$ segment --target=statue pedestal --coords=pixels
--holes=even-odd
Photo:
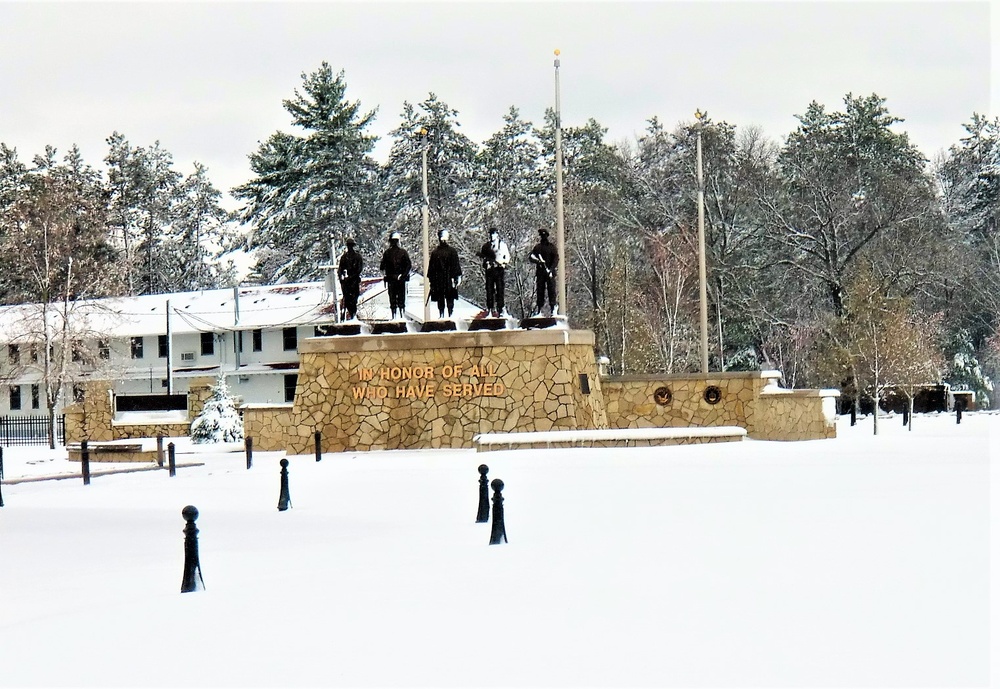
[[[388,334],[401,334],[407,332],[407,325],[405,321],[385,321],[381,322],[374,322],[370,324],[372,335]]]
[[[503,330],[507,329],[507,319],[503,318],[496,318],[489,317],[485,318],[477,318],[469,321],[468,330],[471,331],[488,330],[492,331]]]
[[[438,320],[429,320],[422,323],[419,331],[423,333],[453,331],[457,329],[454,321],[450,319],[442,319]]]
[[[519,327],[526,330],[550,328],[557,325],[561,321],[565,324],[565,318],[555,317],[531,317],[520,320]]]
[[[326,326],[326,336],[337,336],[360,335],[362,332],[362,324],[359,322],[353,322],[351,323],[343,323]]]

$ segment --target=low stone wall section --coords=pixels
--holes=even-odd
[[[161,435],[172,437],[189,435],[191,421],[200,413],[211,393],[211,388],[216,382],[213,377],[192,379],[187,399],[188,405],[188,421],[183,423],[115,424],[111,391],[106,381],[96,381],[85,384],[83,389],[84,397],[82,401],[65,408],[66,444],[77,443],[82,441],[103,442],[126,439],[155,437]]]
[[[777,371],[755,371],[751,372],[724,372],[704,374],[650,375],[604,378],[602,386],[610,426],[618,428],[740,426],[747,429],[750,438],[769,440],[804,440],[836,437],[835,418],[826,407],[840,394],[834,390],[791,390],[779,388],[777,382],[782,375]]]
[[[244,436],[253,439],[253,446],[255,450],[266,451],[282,451],[286,449],[285,440],[288,430],[292,423],[292,414],[293,404],[246,404],[241,407],[244,425]]]

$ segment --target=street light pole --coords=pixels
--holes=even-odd
[[[702,124],[705,114],[698,109],[695,114],[697,121],[697,141],[696,145],[698,196],[698,243],[700,310],[701,354],[702,373],[708,373],[709,367],[708,360],[707,290],[705,237],[704,224],[704,183],[702,161],[702,141],[701,134]]]
[[[427,172],[427,157],[428,151],[427,132],[426,128],[421,128],[420,133],[422,137],[422,193],[423,197],[422,214],[423,269],[423,286],[424,322],[430,321],[429,294],[429,280],[428,276],[429,266],[429,202]]]
[[[556,176],[556,224],[557,246],[559,259],[557,270],[558,306],[561,310],[560,314],[567,318],[568,324],[568,304],[566,292],[564,215],[563,210],[563,169],[561,131],[560,91],[559,84],[560,52],[557,48],[554,52],[556,57],[554,61],[555,73],[555,154]]]

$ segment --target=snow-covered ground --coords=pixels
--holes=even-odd
[[[747,442],[651,449],[513,451],[478,454],[464,450],[334,454],[290,457],[291,510],[277,511],[280,453],[257,453],[249,471],[238,445],[200,446],[178,441],[178,460],[204,462],[169,478],[165,470],[96,476],[89,487],[77,478],[10,484],[19,477],[78,472],[62,450],[6,448],[0,534],[0,686],[233,686],[667,686],[844,687],[987,686],[990,678],[990,470],[999,453],[989,440],[1000,436],[1000,415],[967,413],[958,427],[952,415],[918,415],[908,433],[897,416],[882,419],[879,437],[872,436],[870,417],[852,428],[842,420],[838,439],[799,443]],[[507,544],[488,546],[490,525],[475,523],[479,463],[504,482]],[[204,592],[181,594],[184,505],[198,506]]]

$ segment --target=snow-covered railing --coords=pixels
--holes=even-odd
[[[477,451],[485,451],[511,449],[574,447],[622,447],[688,444],[710,442],[742,441],[747,435],[746,429],[735,426],[719,426],[715,427],[684,427],[570,430],[558,431],[497,433],[478,434],[472,439]]]

